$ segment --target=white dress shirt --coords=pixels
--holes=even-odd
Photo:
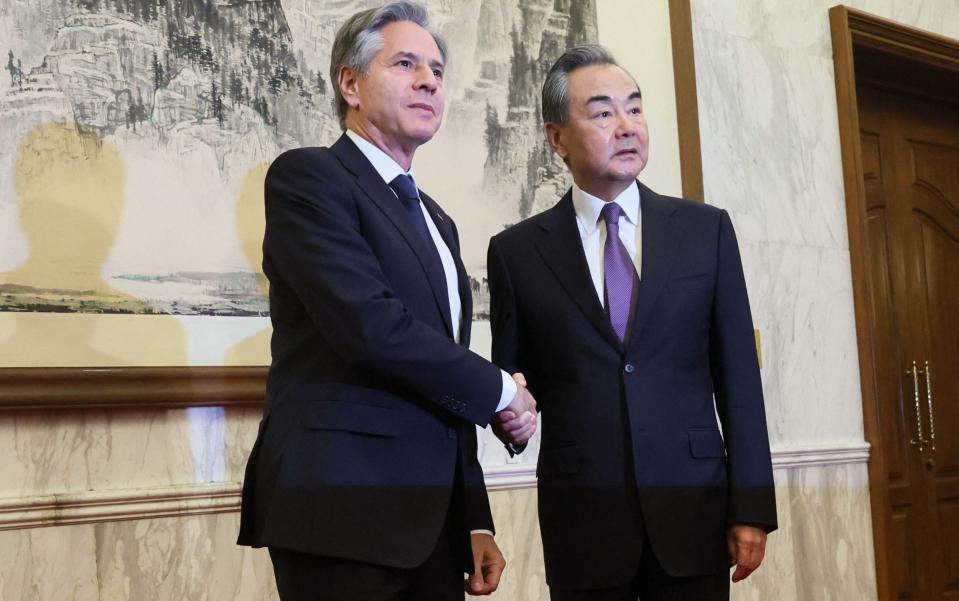
[[[601,217],[601,212],[606,203],[602,200],[585,192],[574,183],[572,187],[572,200],[576,215],[576,220],[591,277],[598,297],[601,303],[605,308],[605,285],[603,260],[607,233],[605,221]],[[613,200],[623,208],[619,220],[619,236],[633,261],[638,276],[642,279],[641,206],[638,184],[632,184]]]
[[[420,201],[419,205],[431,236],[440,257],[445,276],[451,314],[451,323],[453,327],[454,340],[458,343],[460,339],[460,328],[462,312],[462,304],[458,289],[458,278],[453,257],[424,204]],[[414,178],[412,169],[408,172],[403,170],[398,163],[376,146],[351,130],[347,130],[346,134],[360,150],[387,184],[401,174],[409,175]],[[496,409],[497,413],[506,408],[516,395],[517,385],[510,375],[501,369],[502,385],[501,398]]]

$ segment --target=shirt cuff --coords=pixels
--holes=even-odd
[[[501,371],[503,384],[501,398],[495,412],[497,413],[503,410],[511,403],[517,392],[517,384],[509,374],[502,370]]]
[[[471,529],[470,534],[486,534],[492,537],[495,535],[492,531],[484,529],[475,529],[477,530],[472,530]]]

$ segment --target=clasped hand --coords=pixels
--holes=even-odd
[[[510,404],[495,416],[492,425],[494,433],[502,442],[516,446],[525,445],[535,433],[537,425],[536,401],[532,395],[526,387],[526,380],[522,373],[517,373],[512,375],[517,384],[517,392]]]

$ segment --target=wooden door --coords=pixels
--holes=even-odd
[[[872,451],[882,455],[889,491],[887,561],[897,600],[959,601],[959,107],[861,85],[858,89],[860,133],[867,203],[867,236],[880,434],[880,446]]]

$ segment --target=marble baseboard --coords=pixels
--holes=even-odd
[[[124,599],[143,601],[264,601],[278,598],[268,553],[265,549],[252,549],[235,545],[240,515],[233,513],[208,516],[107,523],[94,526],[96,567],[101,601]]]
[[[95,552],[97,544],[93,525],[45,528],[0,532],[0,599],[12,601],[101,601],[97,580],[97,558]]]
[[[490,600],[507,601],[537,601],[549,599],[545,578],[545,571],[538,519],[537,494],[535,488],[491,493],[490,500],[494,521],[497,526],[496,540],[507,561],[507,567],[498,590],[490,596]]]
[[[867,469],[864,463],[853,463],[792,466],[776,470],[777,498],[779,529],[769,536],[763,566],[745,581],[731,586],[731,601],[806,601],[810,600],[823,601],[874,601],[877,596]]]
[[[239,511],[242,484],[237,482],[130,489],[5,498],[0,498],[0,530],[131,520],[136,520],[230,512]],[[535,463],[521,463],[485,469],[487,489],[492,492],[536,487]]]
[[[241,484],[236,482],[104,491],[0,499],[0,530],[10,530],[48,526],[190,516],[238,511],[240,503]],[[809,467],[866,462],[869,456],[868,444],[848,444],[798,449],[778,449],[773,451],[773,468]],[[536,488],[535,463],[521,463],[489,468],[485,470],[488,491],[495,492]]]
[[[112,521],[193,515],[234,511],[239,510],[241,485],[237,483],[207,484],[134,490],[96,491],[69,494],[7,499],[0,499],[0,530],[58,525],[106,522]]]
[[[40,601],[110,601],[120,599],[143,601],[264,601],[277,599],[268,552],[235,546],[239,515],[235,513],[200,515],[28,529],[0,532],[0,599]],[[876,595],[866,466],[858,461],[842,464],[784,466],[775,471],[780,528],[770,536],[764,565],[746,581],[732,586],[732,601],[875,600]],[[534,488],[492,492],[490,498],[497,529],[497,541],[509,563],[499,590],[491,598],[506,601],[548,601]]]

